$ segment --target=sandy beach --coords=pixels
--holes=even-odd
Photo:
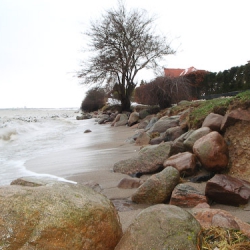
[[[37,173],[42,173],[54,175],[79,183],[98,183],[102,189],[102,193],[112,200],[118,210],[123,229],[124,231],[128,227],[133,220],[140,211],[149,205],[144,205],[132,204],[130,198],[135,189],[123,189],[116,187],[121,179],[129,176],[113,172],[113,165],[118,161],[132,157],[138,154],[140,148],[128,142],[127,139],[135,134],[137,128],[132,128],[124,126],[120,127],[112,127],[108,124],[105,125],[95,125],[95,129],[89,128],[93,132],[86,134],[73,135],[66,143],[72,143],[76,145],[75,148],[68,149],[55,152],[32,159],[25,163],[26,168]],[[219,208],[228,211],[245,222],[250,222],[250,206],[248,202],[248,205],[243,207],[235,207],[218,204],[213,204],[210,208]],[[194,183],[188,183],[202,192],[205,193],[205,183],[200,184]],[[92,143],[86,147],[84,144],[84,137],[88,136]],[[103,141],[101,138],[103,132],[109,133],[108,140]]]

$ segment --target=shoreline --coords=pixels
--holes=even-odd
[[[140,147],[130,143],[126,140],[135,134],[136,129],[127,126],[113,127],[110,124],[104,128],[109,130],[110,136],[109,140],[104,142],[98,143],[98,140],[88,147],[82,146],[77,142],[77,147],[54,152],[28,160],[25,164],[26,169],[39,174],[49,174],[63,178],[67,180],[76,182],[80,184],[95,183],[101,187],[102,191],[101,193],[114,202],[115,201],[121,201],[120,207],[122,211],[118,211],[123,230],[124,232],[139,212],[144,208],[149,206],[141,205],[136,205],[132,209],[128,209],[128,206],[124,206],[122,201],[127,200],[130,198],[135,189],[121,189],[116,186],[122,178],[128,177],[127,175],[113,172],[113,165],[118,161],[132,157],[138,154]],[[96,136],[94,131],[86,135],[95,138]],[[79,137],[84,136],[87,134],[78,134]],[[74,137],[69,140],[73,142],[74,144]],[[99,124],[96,126],[104,126]],[[92,130],[91,126],[89,129]]]
[[[138,154],[140,147],[126,141],[127,139],[135,134],[136,128],[124,126],[118,127],[103,127],[111,134],[107,141],[98,143],[98,139],[89,147],[81,147],[78,142],[76,148],[63,150],[51,153],[47,155],[35,158],[26,162],[25,165],[27,169],[37,173],[45,174],[50,174],[58,176],[70,181],[74,181],[80,184],[93,183],[97,184],[102,188],[102,193],[114,203],[118,211],[123,230],[124,232],[137,215],[137,214],[150,205],[132,204],[130,198],[136,189],[123,189],[116,187],[122,178],[129,177],[128,175],[113,172],[113,165],[118,161],[132,157]],[[243,207],[236,207],[219,204],[212,204],[210,208],[221,209],[229,212],[234,216],[249,224],[249,219],[250,203]],[[187,184],[192,186],[201,192],[205,194],[205,182],[200,184],[188,182]],[[95,138],[95,132],[88,133]],[[185,209],[191,212],[192,209]],[[82,136],[82,133],[77,136]]]
[[[37,156],[28,160],[24,164],[27,170],[40,174],[49,174],[65,178],[75,178],[79,175],[83,175],[87,173],[103,171],[111,171],[115,162],[134,156],[139,150],[139,146],[136,146],[127,142],[128,138],[134,135],[136,129],[124,126],[118,127],[112,127],[109,125],[102,125],[91,123],[88,128],[93,131],[89,133],[82,132],[67,137],[64,143],[71,145],[69,148],[59,150],[47,153],[45,155]],[[104,137],[102,133],[107,133]]]

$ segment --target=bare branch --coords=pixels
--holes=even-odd
[[[139,71],[145,68],[150,69],[155,69],[159,67],[159,63],[165,56],[176,53],[170,47],[165,38],[155,34],[153,28],[154,18],[148,16],[147,11],[134,9],[128,11],[120,0],[117,9],[111,9],[105,12],[100,20],[95,22],[91,22],[90,29],[85,33],[91,42],[89,44],[89,51],[93,53],[89,60],[83,64],[83,68],[78,73],[78,77],[83,79],[83,84],[100,83],[109,82],[113,81],[118,83],[122,103],[126,101],[125,109],[130,108],[130,98],[135,86],[134,80]]]

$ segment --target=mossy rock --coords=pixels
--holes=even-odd
[[[197,250],[197,243],[198,235],[201,229],[199,222],[188,212],[176,206],[160,204],[149,207],[140,212],[133,222],[124,234],[121,240],[115,249],[116,250],[121,250],[125,249],[130,250],[134,249],[141,250],[149,249],[162,250]]]
[[[14,185],[8,186],[4,186],[0,188],[0,201],[1,205],[0,218],[1,223],[0,230],[0,243],[1,249],[7,249],[11,250],[20,249],[50,249],[54,250],[59,249],[105,249],[109,250],[113,249],[120,239],[122,234],[121,225],[116,211],[112,203],[104,196],[86,187],[78,185],[61,183],[48,184],[48,185],[35,187]]]

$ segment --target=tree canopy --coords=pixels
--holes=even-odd
[[[164,56],[175,53],[167,41],[165,36],[157,35],[154,29],[153,24],[155,20],[153,17],[149,17],[145,10],[133,9],[128,11],[122,2],[118,2],[118,7],[106,11],[99,20],[90,23],[90,28],[86,33],[90,41],[87,51],[92,53],[87,62],[84,62],[81,69],[78,73],[78,77],[83,79],[82,84],[110,84],[115,87],[115,91],[118,93],[118,97],[121,102],[122,110],[130,110],[130,102],[131,96],[136,86],[135,79],[138,72],[143,69],[158,69],[160,61]]]

